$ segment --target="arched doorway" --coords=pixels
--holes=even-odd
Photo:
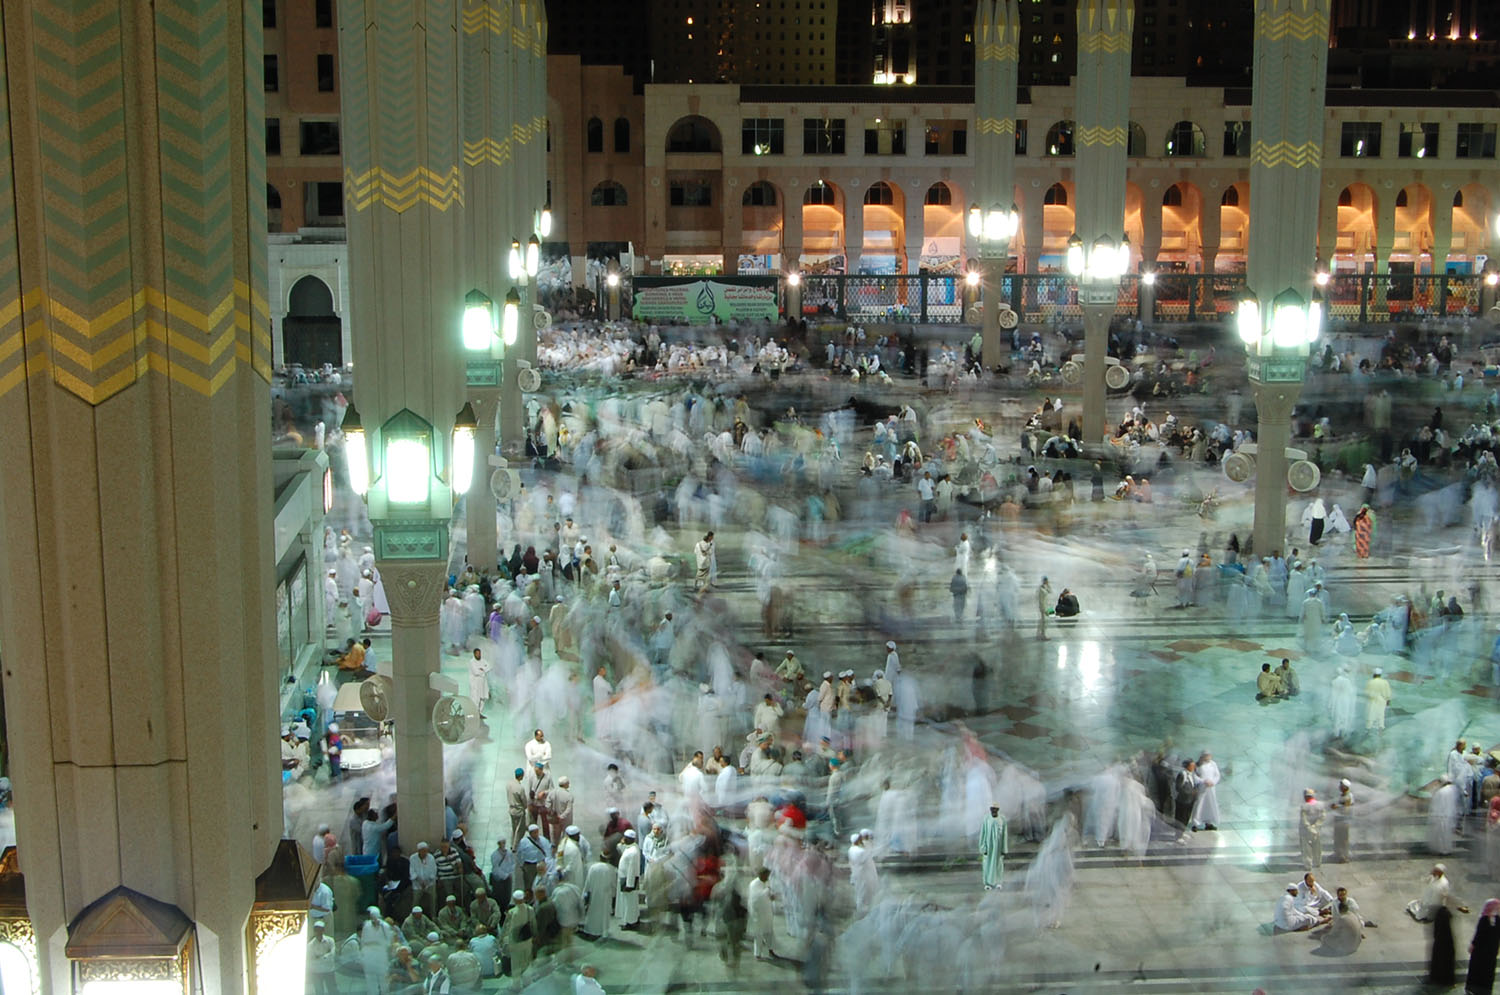
[[[1344,188],[1338,195],[1337,208],[1337,237],[1334,264],[1337,270],[1362,273],[1373,270],[1377,228],[1377,203],[1373,189],[1364,183],[1355,183]]]
[[[299,364],[306,368],[316,368],[325,363],[342,367],[341,322],[334,309],[332,292],[322,279],[308,274],[297,281],[289,293],[287,315],[282,321],[284,360],[287,365]]]
[[[903,271],[902,260],[905,245],[904,192],[897,186],[878,180],[867,188],[863,197],[863,242],[859,266],[860,273],[895,274]]]
[[[1201,269],[1201,229],[1200,224],[1202,197],[1196,186],[1186,182],[1179,182],[1167,188],[1161,199],[1161,245],[1157,260],[1162,268],[1195,273]]]
[[[782,266],[783,208],[782,196],[776,185],[764,180],[759,180],[749,185],[742,195],[742,241],[739,254],[738,273],[743,275],[779,272]]]
[[[801,267],[808,274],[845,272],[846,262],[844,247],[844,198],[841,190],[832,183],[819,179],[808,186],[802,197],[802,215],[803,249]]]
[[[1220,245],[1214,268],[1216,272],[1243,272],[1246,262],[1246,252],[1248,233],[1249,187],[1247,182],[1239,181],[1228,186],[1220,197],[1219,209]]]
[[[956,193],[956,188],[949,182],[940,181],[931,185],[925,193],[923,203],[923,245],[921,257],[915,269],[936,272],[957,274],[961,272],[965,218],[963,210],[963,198]]]
[[[1496,253],[1488,233],[1490,213],[1490,198],[1485,186],[1472,182],[1453,193],[1451,223],[1452,241],[1446,269],[1450,272],[1469,273],[1474,271],[1477,256],[1486,252],[1493,257]]]

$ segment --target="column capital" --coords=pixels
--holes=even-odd
[[[447,579],[447,562],[440,560],[410,561],[388,561],[377,561],[390,606],[393,621],[420,625],[434,622],[438,619],[442,595]]]

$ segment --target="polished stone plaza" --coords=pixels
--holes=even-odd
[[[657,530],[654,493],[640,493],[647,532],[634,542],[606,520],[579,523],[600,544],[612,538],[637,561],[668,551],[685,564],[669,584],[642,582],[625,615],[649,626],[661,605],[675,606],[678,633],[706,630],[729,645],[741,681],[756,650],[774,663],[792,648],[811,674],[852,669],[861,683],[884,664],[886,639],[899,642],[903,677],[915,681],[920,703],[911,740],[896,732],[857,755],[841,802],[820,940],[790,937],[778,911],[776,960],[723,964],[711,937],[686,947],[670,910],[647,909],[648,929],[582,941],[534,966],[523,983],[593,962],[607,991],[911,991],[1166,992],[1417,991],[1425,975],[1429,930],[1403,914],[1434,859],[1445,860],[1461,903],[1475,911],[1500,885],[1486,874],[1484,819],[1471,817],[1453,853],[1436,859],[1427,850],[1427,800],[1457,736],[1488,749],[1500,741],[1489,655],[1495,631],[1483,604],[1490,570],[1466,506],[1433,510],[1439,485],[1463,480],[1462,466],[1430,469],[1430,486],[1381,485],[1376,555],[1358,560],[1349,533],[1329,534],[1314,552],[1299,521],[1307,496],[1289,496],[1288,543],[1324,567],[1332,614],[1348,613],[1359,631],[1398,594],[1424,605],[1439,588],[1460,598],[1464,621],[1413,635],[1410,651],[1336,654],[1330,635],[1309,647],[1297,619],[1278,604],[1242,618],[1214,568],[1192,607],[1178,608],[1172,568],[1185,547],[1220,564],[1229,534],[1250,535],[1251,490],[1184,458],[1153,478],[1152,503],[1089,499],[1088,463],[1035,462],[1041,470],[1067,465],[1075,477],[1075,498],[990,516],[958,500],[945,520],[923,525],[910,483],[857,484],[859,461],[871,444],[871,419],[860,418],[826,482],[841,499],[843,518],[781,541],[766,503],[797,509],[816,488],[785,473],[756,476],[741,460],[733,468],[740,497],[722,514],[706,501],[673,509]],[[920,439],[927,446],[983,417],[1002,461],[1015,458],[1023,418],[1061,386],[1014,382],[940,389],[898,375],[890,386],[839,384],[817,369],[710,388],[764,410],[794,404],[807,426],[848,398],[892,414],[910,402],[924,415]],[[1183,833],[1159,820],[1143,860],[1083,836],[1098,775],[1161,750],[1176,764],[1210,750],[1223,771],[1217,830]],[[1272,935],[1271,917],[1286,882],[1301,876],[1296,814],[1305,786],[1330,800],[1347,777],[1359,802],[1352,861],[1320,869],[1326,887],[1348,887],[1373,925],[1355,954],[1328,957],[1309,933]],[[964,817],[969,731],[982,746],[981,780],[993,786],[1020,770],[1045,785],[1046,811],[1031,828],[1013,819],[1004,888],[987,895]],[[505,793],[531,723],[517,729],[503,701],[488,710],[488,738],[448,749],[448,771],[473,780],[467,836],[484,865],[495,838],[510,835]],[[883,780],[909,791],[900,848],[881,851],[882,904],[856,919],[845,851],[849,829],[877,825]],[[287,788],[289,835],[307,840],[320,820],[339,829],[358,794],[384,799],[395,783],[387,769],[331,787],[319,777]],[[606,816],[602,766],[615,757],[584,724],[584,743],[555,732],[552,771],[572,775],[577,824],[595,841]],[[1446,393],[1432,377],[1393,384],[1397,452],[1439,400],[1455,433],[1483,416],[1487,386]],[[1329,716],[1330,684],[1342,664],[1358,689],[1380,667],[1394,688],[1384,732],[1357,732],[1335,739]],[[1042,836],[1072,815],[1073,877],[1050,929],[1023,885]],[[659,770],[627,765],[626,813],[657,789],[672,810],[682,807],[675,774],[702,743],[689,706],[652,719],[673,729],[673,753]],[[1373,386],[1346,375],[1312,374],[1305,405],[1333,415],[1323,460],[1362,431],[1360,394]],[[1206,426],[1225,419],[1241,371],[1220,361],[1197,394],[1146,403],[1146,415]],[[764,635],[755,571],[765,545],[777,546],[792,632]],[[1042,575],[1080,596],[1080,617],[1049,622],[1046,642],[1036,639],[1036,587]],[[718,584],[703,596],[692,592],[692,547],[712,517],[718,518]],[[1257,703],[1255,681],[1262,663],[1291,659],[1302,689],[1292,700]],[[1360,478],[1327,471],[1317,495],[1351,515],[1362,501]],[[963,619],[953,620],[954,545],[966,531],[974,545]],[[574,466],[522,472],[529,489],[559,493],[579,488]],[[726,753],[742,748],[753,701],[723,723]],[[804,789],[815,816],[808,835],[834,836],[821,811],[826,780]],[[778,738],[800,738],[804,714],[791,702]],[[688,382],[625,383],[623,393],[688,389]],[[1456,914],[1454,930],[1462,959],[1474,915]],[[1158,569],[1154,592],[1141,584],[1141,564],[1150,553]],[[1199,516],[1198,500],[1217,489],[1221,503],[1210,517]],[[443,670],[465,682],[465,658],[447,655]],[[603,390],[584,379],[560,403]],[[548,637],[543,666],[582,667],[559,659]],[[733,806],[719,812],[721,828],[744,826]],[[1111,398],[1112,424],[1138,401]],[[1356,353],[1379,348],[1375,336],[1348,342]],[[910,530],[895,525],[904,508],[919,518]],[[375,652],[389,653],[381,625]],[[1106,468],[1107,493],[1121,476]]]

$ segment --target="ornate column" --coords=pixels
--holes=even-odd
[[[361,330],[353,345],[359,380],[355,397],[370,442],[370,509],[376,556],[392,607],[393,714],[396,720],[397,788],[403,831],[409,840],[437,837],[444,827],[442,749],[431,728],[428,678],[441,664],[435,613],[448,558],[452,463],[447,444],[466,389],[461,327],[465,295],[463,255],[467,190],[460,125],[460,13],[458,0],[420,0],[408,4],[343,1],[339,14],[340,66],[344,93],[343,136],[350,281],[350,318]],[[393,460],[384,428],[416,419],[427,424],[426,462]]]
[[[6,5],[0,27],[0,476],[0,642],[4,647],[6,720],[18,845],[44,993],[74,990],[66,944],[91,941],[81,913],[107,895],[139,909],[166,906],[197,925],[193,964],[205,991],[244,992],[252,965],[244,936],[258,874],[270,863],[282,831],[273,589],[266,225],[260,11],[226,0],[151,5],[101,0],[35,0]]]
[[[1305,300],[1311,298],[1318,246],[1321,154],[1330,0],[1256,0],[1252,113],[1254,127],[1249,184],[1256,203],[1268,207],[1250,213],[1247,258],[1247,283],[1259,301],[1264,331],[1259,341],[1247,346],[1250,381],[1257,403],[1258,431],[1257,436],[1254,547],[1259,554],[1280,548],[1285,538],[1286,466],[1285,450],[1290,441],[1290,416],[1305,377],[1307,343],[1296,347],[1276,343],[1268,332],[1274,298],[1290,288]]]
[[[984,215],[997,208],[1006,212],[1014,203],[1015,171],[1015,140],[1019,58],[1018,37],[1020,18],[1017,0],[980,0],[976,13],[975,34],[975,204]],[[999,322],[1010,238],[994,239],[976,236],[983,282],[988,298],[984,311],[981,339],[982,364],[988,369],[999,365],[1007,354]],[[1028,234],[1026,246],[1040,245],[1040,238],[1034,244]]]
[[[853,275],[858,273],[864,238],[864,207],[863,202],[864,188],[849,186],[841,191],[844,201],[844,243],[848,274]]]
[[[1076,223],[1078,236],[1090,250],[1100,236],[1122,243],[1128,142],[1130,72],[1134,9],[1132,0],[1079,0],[1077,11],[1078,35],[1078,65],[1076,81],[1077,197]],[[1118,285],[1080,289],[1085,331],[1085,364],[1083,390],[1083,435],[1086,445],[1097,445],[1106,434],[1105,386],[1104,378],[1109,326],[1118,297]]]
[[[464,293],[477,290],[497,309],[501,307],[510,288],[506,250],[513,232],[511,187],[514,182],[512,76],[513,45],[511,0],[463,0],[461,49],[463,170],[467,196],[463,235]],[[498,543],[495,500],[489,486],[489,457],[495,450],[501,404],[504,349],[495,340],[488,351],[466,352],[467,395],[477,414],[474,481],[465,499],[467,556],[477,566],[494,570]],[[506,384],[520,397],[512,376]]]

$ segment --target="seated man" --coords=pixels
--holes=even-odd
[[[1065,588],[1061,593],[1056,604],[1055,611],[1056,617],[1069,618],[1079,615],[1080,608],[1077,596],[1069,589]]]
[[[346,640],[345,650],[341,653],[337,654],[336,661],[338,669],[341,673],[349,674],[354,679],[363,680],[374,675],[364,667],[366,652],[365,647],[354,639],[350,638]]]
[[[1307,911],[1298,904],[1299,883],[1293,882],[1287,885],[1273,918],[1274,926],[1278,932],[1287,932],[1308,930],[1320,922],[1320,917]]]
[[[1264,702],[1279,699],[1286,695],[1280,679],[1272,670],[1269,663],[1263,663],[1260,674],[1257,679],[1257,689],[1256,700]]]
[[[1428,878],[1424,884],[1421,897],[1407,904],[1406,912],[1419,922],[1428,922],[1433,920],[1438,909],[1445,905],[1453,907],[1454,901],[1451,895],[1451,884],[1446,875],[1446,867],[1442,862],[1433,865]],[[1467,914],[1468,908],[1462,905],[1456,905],[1457,911]]]
[[[1283,658],[1280,666],[1275,675],[1280,680],[1283,696],[1295,696],[1300,693],[1300,680],[1290,664],[1289,659]]]
[[[1303,910],[1321,917],[1329,916],[1334,902],[1333,896],[1320,884],[1316,882],[1313,872],[1309,872],[1304,875],[1302,883],[1298,890],[1298,903]]]

